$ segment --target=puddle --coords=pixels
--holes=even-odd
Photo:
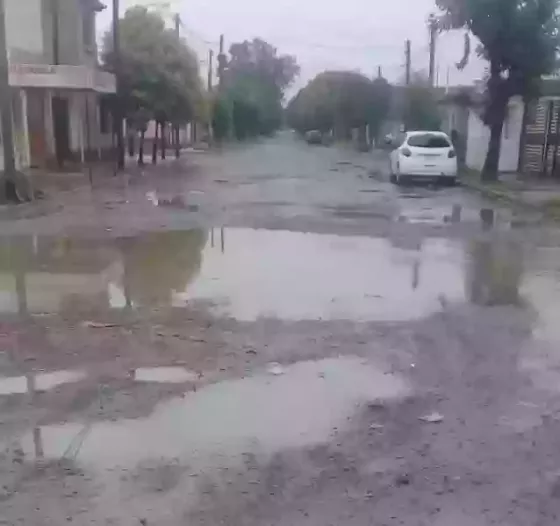
[[[451,300],[464,299],[464,256],[461,244],[441,239],[427,239],[412,250],[400,248],[384,238],[350,237],[235,228],[154,233],[116,240],[86,240],[71,238],[22,238],[0,245],[0,311],[37,313],[60,312],[78,313],[82,310],[171,306],[184,308],[201,299],[218,316],[229,316],[241,320],[252,320],[265,316],[291,320],[320,319],[393,320],[416,318],[439,309],[441,294]]]
[[[264,316],[293,320],[318,319],[393,320],[419,317],[440,309],[439,298],[442,294],[452,300],[464,298],[463,267],[464,260],[461,245],[439,239],[426,239],[417,251],[394,247],[388,239],[361,237],[344,237],[276,231],[233,229],[225,231],[225,250],[206,248],[199,277],[184,292],[174,295],[175,304],[185,304],[194,298],[212,301],[214,313],[244,320],[252,320]]]
[[[447,304],[469,301],[482,305],[520,304],[523,283],[534,282],[534,287],[548,288],[544,281],[557,279],[552,275],[535,280],[533,271],[528,271],[519,246],[499,239],[470,241],[430,238],[405,240],[356,236],[343,236],[234,228],[153,233],[121,239],[92,239],[35,237],[13,238],[0,244],[0,312],[37,314],[59,312],[75,315],[95,310],[173,307],[206,308],[215,315],[250,321],[263,317],[291,320],[407,320],[420,318],[441,310],[443,297]],[[457,205],[445,209],[449,222],[461,221],[466,212]],[[477,220],[488,224],[494,219],[486,211]]]
[[[284,368],[283,375],[276,376],[266,373],[248,378],[226,381],[204,387],[195,392],[186,393],[184,397],[161,403],[148,418],[88,424],[86,432],[83,425],[75,424],[52,425],[40,427],[40,448],[37,444],[37,431],[23,438],[22,447],[26,455],[33,457],[35,451],[40,451],[48,458],[61,458],[71,449],[79,462],[95,469],[110,469],[116,466],[131,467],[146,459],[157,458],[180,459],[182,463],[197,469],[205,469],[217,461],[219,466],[241,460],[243,454],[248,452],[268,454],[290,447],[301,447],[326,441],[335,427],[342,428],[348,420],[364,403],[398,398],[409,394],[409,388],[401,378],[385,372],[357,357],[343,357],[315,362],[302,362]],[[79,450],[73,448],[79,436]]]
[[[9,377],[0,377],[0,395],[22,394],[29,392],[46,391],[51,390],[63,384],[79,382],[88,376],[84,371],[74,370],[63,370],[51,372],[35,374],[31,373],[27,376]]]
[[[198,376],[197,374],[182,367],[154,367],[150,368],[139,368],[134,371],[134,380],[144,382],[169,383],[178,383],[193,382],[198,380]]]

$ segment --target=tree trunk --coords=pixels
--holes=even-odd
[[[167,145],[166,136],[166,127],[165,122],[162,121],[160,125],[161,129],[161,159],[164,160],[166,159],[166,149]]]
[[[143,129],[140,134],[140,138],[138,156],[138,165],[143,166],[144,164],[144,150],[145,132]]]
[[[157,156],[158,140],[158,136],[159,124],[156,120],[155,124],[155,128],[153,141],[152,148],[152,164],[157,164]]]
[[[128,136],[128,153],[130,157],[134,157],[135,153],[135,133],[130,133],[129,131]]]
[[[502,78],[499,67],[494,63],[490,63],[491,75],[487,85],[490,99],[486,115],[486,120],[490,127],[490,137],[486,159],[481,174],[481,179],[484,183],[498,180],[502,133],[509,99],[509,87],[508,80]]]
[[[495,122],[490,126],[491,134],[487,153],[481,176],[481,180],[485,182],[497,181],[498,179],[499,162],[501,149],[501,141],[503,125],[503,118],[499,121]]]

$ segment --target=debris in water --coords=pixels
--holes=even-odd
[[[439,423],[443,422],[444,418],[445,417],[441,414],[437,412],[433,412],[429,414],[421,417],[420,416],[420,420],[427,423]]]
[[[274,362],[270,364],[269,363],[268,369],[267,369],[270,374],[277,376],[282,375],[285,373],[284,368],[278,363]]]
[[[383,430],[385,425],[379,424],[374,423],[369,426],[370,431],[371,430]]]
[[[83,323],[82,321],[82,326],[89,328],[113,328],[118,326],[118,324],[114,323],[106,323],[90,321],[84,321]]]

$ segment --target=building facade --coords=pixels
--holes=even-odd
[[[63,166],[72,161],[84,161],[88,158],[100,156],[112,146],[112,125],[103,96],[117,91],[114,76],[99,69],[96,39],[96,14],[106,7],[98,0],[4,0],[5,6],[7,47],[9,63],[9,81],[12,88],[12,106],[14,129],[14,144],[16,164],[20,170],[30,167]],[[3,168],[3,156],[0,150],[0,168]]]
[[[481,94],[476,87],[451,87],[439,105],[442,110],[442,129],[450,135],[454,135],[459,159],[466,167],[476,170],[482,170],[487,154],[490,136],[490,128],[483,122],[483,104],[481,98]],[[513,172],[518,170],[523,123],[524,105],[520,97],[512,97],[508,104],[502,133],[499,166],[500,172]]]

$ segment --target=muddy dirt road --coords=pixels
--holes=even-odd
[[[385,154],[359,154],[336,148],[310,148],[284,133],[277,138],[209,153],[191,153],[186,161],[144,174],[96,182],[95,188],[73,184],[44,204],[3,220],[0,256],[0,524],[26,525],[276,525],[549,526],[560,522],[560,336],[556,315],[560,302],[558,230],[529,215],[488,203],[462,189],[389,185]]]

